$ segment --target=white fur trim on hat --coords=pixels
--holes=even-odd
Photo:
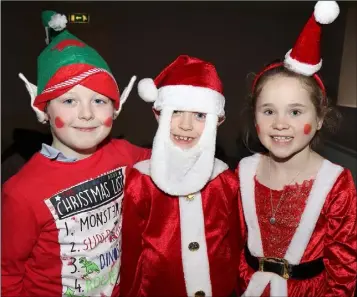
[[[145,78],[141,80],[140,80],[138,84],[138,93],[139,95],[144,101],[149,102],[154,102],[158,97],[158,90],[154,82],[151,78]]]
[[[158,97],[154,104],[154,108],[158,110],[162,110],[163,108],[168,107],[175,110],[207,113],[214,114],[220,117],[224,116],[225,112],[224,110],[225,100],[224,96],[220,93],[214,90],[208,88],[186,85],[172,85],[166,86],[160,88],[158,92]]]
[[[318,1],[315,6],[314,11],[314,16],[316,21],[321,24],[329,24],[333,22],[338,16],[340,11],[338,4],[334,1]]]
[[[314,65],[313,65],[301,62],[292,58],[290,54],[292,50],[291,48],[285,55],[284,64],[285,67],[294,72],[308,76],[312,76],[312,75],[320,70],[322,66],[322,58],[318,64]]]

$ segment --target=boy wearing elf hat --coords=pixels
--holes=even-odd
[[[238,170],[241,198],[238,203],[240,211],[240,238],[247,238],[247,244],[241,253],[239,267],[238,289],[241,296],[269,296],[320,297],[353,296],[356,285],[357,265],[357,243],[356,190],[350,170],[330,162],[316,152],[316,144],[322,127],[334,127],[329,114],[331,110],[328,100],[324,84],[318,73],[322,65],[320,53],[321,24],[331,24],[339,14],[339,7],[335,1],[319,1],[315,6],[314,12],[303,29],[293,49],[288,51],[283,61],[270,64],[259,72],[255,78],[249,98],[249,119],[248,124],[253,130],[245,136],[255,135],[266,149],[266,153],[257,153],[240,161]]]
[[[95,50],[64,29],[67,21],[65,16],[57,14],[52,11],[47,11],[42,14],[46,32],[46,47],[38,58],[38,82],[37,87],[29,82],[20,74],[31,96],[31,105],[41,123],[49,123],[53,139],[52,146],[43,145],[41,152],[36,153],[24,167],[4,185],[2,200],[2,296],[118,296],[120,290],[118,285],[121,248],[121,213],[125,179],[131,165],[150,156],[148,151],[137,147],[124,140],[115,140],[108,137],[114,120],[118,115],[133,86],[135,76],[120,97],[117,84],[107,64]]]
[[[154,140],[151,159],[136,164],[128,180],[127,187],[127,194],[129,198],[124,200],[123,213],[123,248],[120,286],[122,296],[230,296],[235,289],[238,247],[236,230],[237,222],[237,180],[226,164],[215,158],[215,147],[217,126],[223,122],[225,99],[222,92],[222,84],[214,66],[210,63],[184,55],[179,57],[161,72],[155,80],[145,78],[139,82],[138,88],[139,94],[145,101],[154,102],[153,110],[159,124]]]

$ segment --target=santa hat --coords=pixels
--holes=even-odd
[[[46,42],[47,46],[38,57],[38,74],[37,87],[28,82],[24,76],[20,73],[20,78],[24,80],[28,90],[30,89],[35,90],[35,96],[32,100],[32,106],[36,113],[39,120],[44,119],[44,112],[47,102],[62,95],[78,84],[86,87],[109,98],[114,101],[115,113],[116,117],[122,108],[120,102],[123,104],[127,98],[137,77],[134,76],[128,86],[124,91],[120,101],[119,93],[119,89],[115,79],[109,67],[105,61],[96,50],[89,46],[65,29],[67,21],[66,15],[61,15],[53,11],[44,11],[42,14],[42,20],[46,33]],[[31,96],[34,96],[33,92],[29,92]]]
[[[319,1],[315,6],[313,15],[310,18],[303,29],[294,46],[291,50],[289,50],[285,56],[284,64],[286,68],[300,74],[311,76],[320,70],[322,66],[322,61],[320,52],[321,28],[321,24],[330,24],[336,19],[339,14],[339,5],[334,1]]]
[[[320,44],[322,29],[322,24],[330,24],[339,16],[339,5],[334,1],[318,1],[315,6],[313,15],[309,19],[299,36],[293,48],[288,51],[285,56],[284,62],[271,64],[258,74],[255,79],[253,85],[253,90],[254,90],[257,82],[263,73],[270,70],[283,65],[286,68],[296,73],[308,76],[313,76],[323,91],[325,93],[325,88],[322,81],[316,73],[322,68],[322,61],[320,51]]]
[[[205,113],[214,114],[220,117],[224,117],[224,109],[225,99],[223,95],[223,89],[221,81],[213,64],[201,60],[187,55],[182,55],[169,65],[153,80],[149,78],[142,79],[138,85],[138,92],[140,97],[147,102],[154,102],[154,108],[159,111],[167,107],[174,110],[200,112]]]

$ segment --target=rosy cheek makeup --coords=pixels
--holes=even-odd
[[[55,126],[58,128],[63,128],[64,124],[63,120],[59,117],[56,117],[55,120]]]
[[[312,130],[312,128],[310,124],[305,124],[304,127],[304,134],[306,135],[310,134],[311,130]]]
[[[108,118],[104,121],[104,125],[107,127],[111,127],[113,123],[113,119],[114,118],[110,117]]]

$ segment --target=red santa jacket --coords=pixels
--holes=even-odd
[[[237,233],[237,197],[238,185],[237,178],[222,161],[216,159],[212,177],[202,191],[183,197],[170,196],[157,188],[152,181],[149,175],[149,160],[137,164],[128,178],[123,208],[122,243],[122,258],[120,280],[121,296],[194,296],[197,292],[203,296],[229,296],[235,288],[237,273],[238,240]]]

